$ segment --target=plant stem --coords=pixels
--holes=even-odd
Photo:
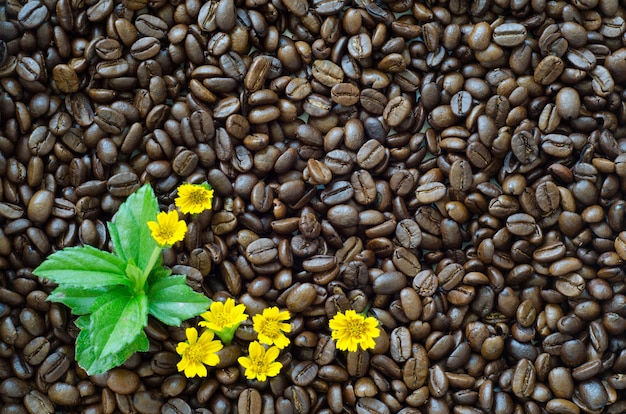
[[[361,314],[365,317],[367,318],[367,314],[369,311],[372,305],[372,302],[368,302],[365,308]]]
[[[159,246],[155,246],[152,253],[148,263],[146,267],[143,271],[142,280],[143,278],[143,285],[145,285],[145,281],[146,281],[148,276],[152,270],[156,262],[160,256],[162,252],[163,248]],[[141,286],[141,289],[143,289],[143,286]]]

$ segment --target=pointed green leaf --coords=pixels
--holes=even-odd
[[[48,301],[61,303],[70,308],[73,314],[78,315],[88,314],[91,307],[98,298],[107,293],[107,287],[96,287],[88,288],[73,286],[64,286],[62,287],[57,287],[47,298]]]
[[[153,250],[157,245],[150,232],[147,222],[156,220],[156,217],[159,211],[158,204],[152,188],[148,183],[130,195],[127,199],[120,207],[113,219],[108,225],[114,252],[125,261],[132,259],[139,268],[144,269],[148,263]]]
[[[88,329],[90,325],[91,319],[91,315],[82,315],[75,319],[74,323],[78,328],[82,330],[84,329]]]
[[[130,284],[125,275],[126,263],[111,253],[105,252],[91,246],[80,246],[66,248],[51,255],[32,272],[37,276],[49,279],[61,286],[65,285],[80,286],[87,288],[108,286],[124,284]]]
[[[109,233],[111,241],[112,249],[114,254],[124,261],[128,261],[123,251],[121,242],[117,227],[111,222],[107,222],[107,226]]]
[[[127,347],[142,330],[147,324],[148,309],[147,298],[145,294],[138,295],[118,296],[111,300],[102,304],[96,309],[94,304],[90,327],[92,344],[96,355],[106,355],[118,352]]]
[[[162,266],[162,258],[159,258],[157,263],[148,277],[147,283],[150,286],[159,281],[170,276],[172,272],[171,269]]]
[[[95,375],[103,373],[113,368],[121,365],[131,356],[136,352],[144,352],[148,350],[149,346],[149,342],[144,330],[140,331],[136,337],[132,338],[124,348],[118,352],[109,355],[97,354],[91,340],[91,333],[88,328],[82,328],[76,340],[76,349],[75,353],[77,361],[82,368],[86,370],[89,375]],[[81,326],[86,322],[83,320]]]
[[[129,286],[119,286],[110,287],[110,288],[106,290],[108,291],[96,299],[89,310],[91,314],[104,305],[117,299],[121,297],[130,298],[133,294],[132,288]]]
[[[134,286],[135,292],[143,292],[144,287],[145,283],[145,280],[142,269],[141,269],[134,265],[131,260],[131,263],[128,263],[126,269],[126,274],[127,278],[131,281],[132,286]]]
[[[189,319],[207,311],[211,302],[206,296],[194,291],[187,285],[185,276],[178,275],[174,275],[158,281],[152,286],[148,292],[149,306],[149,313],[164,323],[173,326],[178,326],[185,320]]]

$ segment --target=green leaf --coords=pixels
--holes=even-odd
[[[90,325],[91,321],[91,315],[82,315],[75,319],[74,324],[80,329],[88,329]]]
[[[100,306],[96,308],[94,303],[90,326],[91,340],[95,354],[104,356],[119,352],[131,344],[147,324],[148,309],[147,298],[145,294],[135,295],[126,294],[118,296],[111,300],[101,304],[97,303]]]
[[[149,306],[149,313],[164,323],[173,326],[178,326],[185,320],[189,319],[207,311],[211,302],[206,296],[194,291],[187,285],[185,276],[178,275],[174,275],[158,281],[152,286],[148,292]]]
[[[76,322],[77,326],[82,325],[81,330],[77,338],[75,356],[77,361],[82,368],[86,370],[89,375],[95,375],[103,373],[113,368],[121,365],[132,355],[136,352],[144,352],[148,350],[149,346],[149,341],[144,331],[140,331],[134,338],[132,338],[124,348],[118,352],[106,355],[102,354],[97,354],[93,345],[91,332],[88,327],[89,323],[89,316],[87,319],[80,322]]]
[[[145,283],[145,279],[142,270],[133,264],[131,259],[131,262],[127,264],[126,270],[126,274],[127,278],[131,281],[132,286],[134,286],[134,291],[138,293],[143,293]]]
[[[152,237],[147,222],[156,220],[159,209],[157,201],[151,186],[146,184],[130,195],[120,207],[113,219],[108,225],[114,252],[127,263],[131,258],[140,269],[145,269],[148,263],[153,250],[157,246],[156,242]]]
[[[124,284],[130,284],[125,275],[126,263],[111,253],[105,252],[91,246],[79,246],[66,248],[51,255],[32,272],[37,276],[49,279],[61,286],[65,285],[80,286],[86,288],[101,287]]]
[[[152,271],[148,277],[147,283],[150,286],[157,282],[170,276],[172,272],[171,269],[162,266],[160,259],[159,261]]]
[[[96,299],[89,310],[90,314],[104,305],[117,299],[121,297],[130,298],[133,294],[132,288],[129,286],[123,286],[118,286],[110,287],[107,292],[102,295]]]
[[[90,309],[91,307],[97,299],[107,293],[107,287],[98,287],[88,288],[73,286],[64,286],[62,287],[58,287],[48,296],[47,300],[49,301],[61,303],[69,307],[74,315],[84,315],[90,313]]]

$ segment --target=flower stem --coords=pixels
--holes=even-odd
[[[372,302],[368,302],[365,308],[361,313],[364,317],[367,317],[367,315],[372,306]]]
[[[148,263],[146,267],[143,272],[142,278],[143,282],[144,286],[147,279],[148,275],[149,275],[161,254],[163,249],[159,246],[155,246],[152,253]],[[139,288],[143,289],[143,285]]]

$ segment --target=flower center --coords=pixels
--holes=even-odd
[[[347,325],[349,326],[347,327],[349,336],[352,337],[357,338],[362,336],[365,332],[365,324],[359,321],[353,321]]]
[[[174,229],[170,226],[160,227],[160,236],[164,239],[169,239],[173,237],[174,233]]]
[[[269,319],[267,319],[261,330],[263,334],[269,337],[273,338],[277,336],[280,332],[278,322],[277,320]]]
[[[200,204],[204,203],[206,199],[205,195],[201,192],[199,191],[195,191],[190,194],[190,198],[193,204]]]
[[[196,345],[192,345],[188,347],[187,353],[187,357],[192,361],[197,362],[201,361],[201,355],[202,351],[201,347],[200,347]]]
[[[265,373],[269,369],[269,365],[265,359],[266,358],[260,358],[253,361],[254,367],[255,367],[257,372],[261,373]]]
[[[219,327],[222,328],[226,326],[229,322],[229,319],[225,313],[219,313],[214,316],[214,324]]]

